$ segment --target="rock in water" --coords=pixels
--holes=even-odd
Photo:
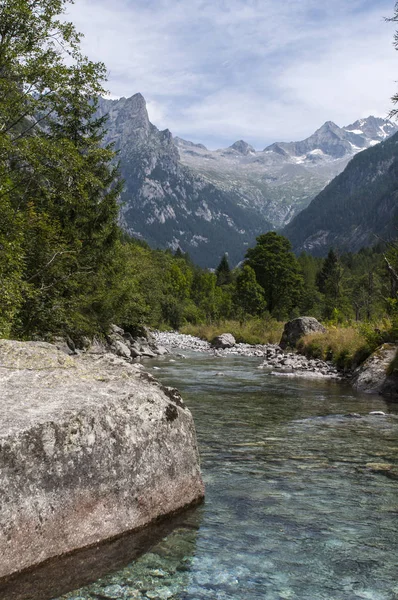
[[[169,514],[202,499],[205,493],[199,467],[195,430],[192,417],[175,389],[165,388],[136,366],[110,354],[100,357],[94,355],[68,356],[49,343],[23,342],[0,340],[0,386],[1,392],[0,427],[0,486],[2,497],[0,517],[0,578],[57,556],[143,526],[161,516]]]
[[[285,324],[283,333],[280,344],[281,349],[285,349],[289,347],[294,348],[300,338],[308,334],[318,332],[326,333],[325,327],[320,324],[318,320],[312,317],[299,317]]]
[[[212,344],[213,347],[219,349],[231,348],[236,345],[236,341],[233,335],[228,333],[223,333],[213,339]]]
[[[396,355],[398,348],[397,344],[390,344],[386,343],[381,346],[354,372],[353,381],[353,387],[358,391],[368,393],[378,393],[391,399],[397,401],[398,399],[398,376],[394,373],[389,373],[389,368]]]

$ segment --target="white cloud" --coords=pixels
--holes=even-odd
[[[384,23],[382,17],[392,12],[391,1],[331,0],[324,7],[316,0],[221,0],[162,0],[106,1],[78,0],[68,13],[79,29],[85,33],[84,50],[92,59],[104,61],[109,70],[108,88],[114,96],[128,96],[139,91],[146,97],[151,118],[158,127],[171,129],[174,134],[214,146],[228,145],[240,137],[260,148],[273,141],[299,139],[309,135],[327,119],[344,125],[368,114],[385,115],[390,107],[389,97],[394,93],[398,58],[392,47],[393,25]]]

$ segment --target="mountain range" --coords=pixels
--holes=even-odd
[[[397,236],[398,228],[398,132],[390,138],[363,152],[359,153],[350,161],[345,170],[330,183],[311,203],[308,207],[299,214],[281,232],[289,238],[296,253],[306,251],[314,255],[324,256],[332,246],[342,252],[355,252],[366,246],[373,245],[381,239],[387,240]]]
[[[392,123],[383,119],[370,116],[345,127],[341,128],[332,122],[327,122],[308,138],[299,142],[281,142],[270,145],[262,151],[258,151],[242,140],[236,142],[228,148],[209,152],[203,145],[193,144],[179,138],[174,138],[180,152],[181,162],[197,173],[205,177],[220,189],[237,195],[241,205],[254,208],[277,228],[283,227],[297,214],[337,175],[342,172],[348,163],[355,154],[384,140],[397,131],[397,127]]]
[[[124,185],[121,200],[121,223],[129,233],[145,240],[153,247],[180,249],[188,253],[196,263],[203,266],[215,266],[226,251],[232,263],[240,261],[246,248],[254,243],[256,236],[272,228],[272,224],[250,207],[242,207],[236,194],[228,192],[216,186],[204,177],[193,172],[181,162],[178,148],[169,130],[159,131],[149,120],[145,101],[140,93],[130,98],[114,101],[101,99],[98,108],[98,116],[108,115],[106,136],[103,141],[113,144],[118,153]]]
[[[144,239],[153,246],[188,251],[194,261],[203,266],[216,266],[224,253],[228,253],[232,265],[242,260],[247,247],[254,244],[256,235],[285,226],[286,235],[291,235],[297,248],[306,242],[297,238],[295,226],[297,217],[330,182],[345,169],[354,156],[364,150],[364,155],[396,132],[398,128],[391,122],[379,118],[369,117],[342,128],[331,122],[327,122],[308,138],[300,142],[278,142],[258,151],[241,139],[226,149],[208,150],[204,145],[173,137],[169,130],[159,131],[149,120],[145,101],[141,94],[115,100],[99,99],[98,116],[108,115],[105,142],[114,144],[119,154],[121,173],[125,183],[121,201],[121,221],[126,230],[137,237]],[[309,235],[317,235],[316,230]]]

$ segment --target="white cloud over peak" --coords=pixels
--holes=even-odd
[[[276,140],[296,140],[308,136],[327,119],[343,125],[370,114],[385,116],[391,107],[389,99],[396,89],[398,57],[392,46],[393,24],[384,22],[383,18],[392,12],[392,2],[381,0],[329,0],[326,6],[320,6],[319,0],[222,0],[134,0],[97,1],[77,0],[69,11],[69,17],[85,35],[83,49],[92,59],[104,61],[109,71],[108,89],[113,96],[129,96],[140,91],[147,100],[150,117],[159,128],[170,128],[174,134],[215,147],[226,146],[241,137],[259,149]]]

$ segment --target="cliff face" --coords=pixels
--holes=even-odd
[[[139,368],[111,355],[70,357],[60,352],[52,345],[43,343],[21,343],[0,340],[0,385],[2,400],[0,411],[0,488],[2,492],[2,509],[0,513],[0,578],[46,560],[146,525],[160,516],[170,514],[203,498],[204,492],[199,466],[195,432],[192,417],[175,389],[164,388]]]
[[[159,131],[149,120],[145,101],[140,93],[130,98],[117,100],[99,100],[98,116],[107,115],[105,142],[114,144],[117,151],[124,187],[121,197],[121,222],[128,233],[148,242],[151,246],[176,250],[179,246],[183,252],[188,252],[195,263],[205,267],[216,267],[224,254],[228,252],[231,264],[235,264],[242,260],[246,247],[254,243],[256,236],[272,228],[265,218],[249,207],[245,207],[238,196],[229,189],[225,191],[219,188],[207,178],[195,173],[180,161],[180,153],[170,130]]]

